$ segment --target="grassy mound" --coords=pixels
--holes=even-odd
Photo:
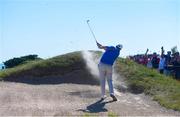
[[[33,84],[50,83],[50,84],[53,83],[82,83],[97,84],[97,80],[96,82],[95,79],[91,78],[94,77],[87,71],[85,63],[81,55],[81,52],[73,52],[67,54],[58,56],[45,60],[32,61],[22,65],[12,68],[1,71],[0,72],[0,76],[1,80],[9,81],[13,81],[29,83]]]
[[[158,101],[161,105],[166,107],[172,109],[180,111],[180,82],[170,77],[167,77],[158,73],[156,70],[149,69],[132,61],[128,59],[118,59],[117,64],[117,69],[121,74],[122,75],[127,78],[128,83],[130,88],[133,92],[138,93],[144,92],[144,93],[152,96],[154,100]]]

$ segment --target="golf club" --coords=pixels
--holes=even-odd
[[[95,36],[91,27],[90,26],[89,21],[91,20],[87,20],[87,23],[90,30],[97,44],[97,40]]]

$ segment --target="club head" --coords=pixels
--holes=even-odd
[[[91,20],[87,20],[87,24],[89,21]]]

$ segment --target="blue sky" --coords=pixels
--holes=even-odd
[[[88,19],[90,20],[90,24],[99,42],[105,45],[115,45],[119,43],[122,43],[124,47],[121,53],[121,56],[125,56],[131,54],[144,53],[148,47],[151,52],[159,51],[162,44],[166,50],[170,50],[173,46],[177,45],[180,51],[180,0],[0,0],[0,62],[15,57],[31,54],[38,54],[40,57],[47,58],[73,51],[82,50],[98,50],[91,34],[88,28],[86,21]]]

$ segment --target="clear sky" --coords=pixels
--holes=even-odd
[[[43,58],[47,58],[73,51],[82,50],[98,50],[85,20],[90,20],[90,24],[99,42],[105,45],[115,45],[119,43],[122,43],[124,47],[121,53],[121,56],[125,56],[131,54],[144,53],[148,47],[151,52],[159,51],[162,45],[166,50],[170,50],[173,46],[177,45],[180,51],[180,0],[0,0],[0,62],[4,61],[11,58],[31,54],[37,54]]]

